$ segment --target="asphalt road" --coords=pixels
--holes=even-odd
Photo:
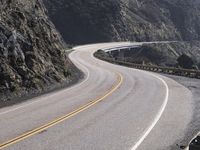
[[[191,102],[192,96],[191,92],[187,89],[173,80],[154,73],[147,72],[115,65],[104,62],[93,57],[92,53],[101,48],[125,45],[130,43],[108,43],[106,44],[98,44],[76,47],[74,52],[70,53],[70,59],[86,74],[84,80],[78,84],[66,89],[52,93],[47,94],[13,106],[0,109],[0,149],[15,150],[136,150],[164,150],[175,149],[184,136],[188,127],[188,125],[192,117],[192,106]]]

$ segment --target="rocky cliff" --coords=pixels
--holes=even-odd
[[[23,97],[27,95],[34,95],[60,86],[59,82],[60,83],[68,83],[74,81],[77,76],[75,67],[71,63],[66,56],[64,51],[65,45],[60,35],[55,29],[54,25],[51,23],[46,15],[46,11],[41,0],[0,0],[0,104],[13,98],[18,98]]]
[[[49,10],[49,14],[56,26],[61,32],[65,40],[70,43],[88,43],[92,42],[115,41],[127,40],[138,41],[170,40],[200,40],[200,16],[199,1],[197,0],[94,0],[90,1],[82,0],[67,0],[69,1],[61,0],[44,0],[45,4]]]

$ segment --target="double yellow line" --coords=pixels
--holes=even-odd
[[[34,129],[19,136],[12,139],[1,144],[0,145],[0,149],[2,149],[12,145],[21,141],[25,139],[41,132],[45,130],[62,122],[88,109],[93,106],[102,101],[109,96],[118,89],[121,85],[123,81],[123,76],[119,73],[117,73],[117,82],[107,93],[100,97],[94,100],[93,100],[77,109],[67,114],[52,121],[40,127]]]

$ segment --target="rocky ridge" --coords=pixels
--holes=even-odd
[[[61,37],[49,19],[46,14],[46,10],[41,0],[0,0],[0,104],[10,99],[23,97],[27,95],[33,95],[41,93],[50,89],[60,86],[60,83],[69,83],[77,79],[78,77],[77,71],[73,65],[66,56],[64,49],[66,46]]]

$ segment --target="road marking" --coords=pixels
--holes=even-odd
[[[142,143],[150,133],[155,126],[158,122],[160,119],[162,115],[163,114],[168,102],[169,96],[169,88],[167,84],[164,79],[163,79],[157,75],[150,72],[145,71],[137,69],[136,69],[137,71],[144,72],[147,74],[148,74],[156,78],[161,81],[164,85],[166,89],[166,93],[164,101],[159,111],[151,124],[144,132],[137,142],[135,144],[131,149],[132,150],[136,150]],[[92,55],[91,53],[91,57],[96,58]]]
[[[162,105],[154,120],[149,127],[150,128],[147,128],[139,139],[131,149],[132,150],[136,150],[142,143],[145,139],[150,133],[155,126],[158,122],[160,119],[162,115],[163,114],[168,102],[169,96],[169,88],[167,84],[164,79],[163,79],[157,75],[153,73],[137,69],[134,69],[141,72],[143,72],[152,76],[155,78],[156,78],[161,81],[164,85],[166,89],[166,93],[163,104]],[[92,55],[91,53],[91,57],[96,58]],[[129,68],[132,69],[134,68]]]
[[[33,101],[34,102],[31,102],[23,104],[22,105],[17,107],[13,106],[15,108],[12,108],[6,111],[0,112],[0,116],[3,115],[7,114],[8,113],[13,112],[17,110],[19,110],[23,108],[27,108],[26,107],[39,102],[44,101],[44,99],[41,99],[42,98],[45,96],[52,96],[56,94],[59,94],[57,93],[51,93],[51,95],[47,94],[46,94],[42,96],[37,97],[32,99]],[[78,62],[78,65],[82,67],[78,69],[83,70],[85,70],[86,74],[86,77],[83,81],[76,85],[68,88],[61,91],[57,91],[60,92],[65,91],[69,91],[77,87],[82,85],[86,82],[87,82],[90,76],[89,70],[83,65],[79,62],[77,61],[76,63]],[[73,54],[76,52],[72,52],[69,56],[70,60],[71,58],[71,54]],[[38,99],[37,101],[33,99]],[[48,100],[48,98],[45,99]],[[39,99],[38,98],[41,98]]]
[[[150,133],[155,126],[158,122],[160,119],[162,115],[163,114],[168,102],[169,96],[169,88],[167,84],[164,79],[163,79],[157,75],[150,72],[145,71],[137,69],[136,69],[137,71],[144,72],[147,74],[148,74],[156,78],[161,81],[164,85],[166,89],[166,93],[164,101],[161,107],[154,120],[149,127],[150,128],[147,128],[139,139],[131,149],[132,150],[136,150],[142,143],[145,139]],[[92,54],[91,56],[95,58]],[[134,68],[129,68],[132,69]]]
[[[145,139],[150,133],[155,126],[158,122],[160,119],[162,115],[163,114],[168,102],[169,96],[169,88],[167,84],[164,79],[163,79],[157,75],[154,74],[146,71],[135,69],[141,72],[145,72],[145,73],[150,75],[156,78],[161,81],[164,85],[166,89],[166,93],[164,101],[159,111],[151,124],[144,132],[137,142],[135,144],[131,149],[132,150],[136,150],[142,143]],[[93,55],[90,56],[94,57]],[[143,45],[145,43],[144,41]],[[149,43],[151,43],[150,41]],[[154,43],[153,41],[152,43]]]
[[[144,72],[160,80],[164,85],[166,89],[166,93],[165,98],[160,110],[159,111],[151,125],[150,125],[148,129],[145,130],[143,134],[140,138],[131,149],[132,150],[136,150],[142,143],[145,139],[150,133],[155,126],[157,124],[161,117],[167,105],[169,97],[169,88],[166,82],[165,81],[165,80],[158,76],[152,73],[144,71],[141,72]],[[142,70],[137,70],[140,71]]]
[[[118,73],[116,73],[117,75],[117,83],[104,95],[94,100],[93,100],[77,109],[66,115],[56,119],[42,126],[25,133],[8,141],[1,144],[0,145],[0,149],[2,149],[17,143],[32,136],[45,130],[62,122],[72,117],[77,115],[82,112],[88,109],[93,106],[102,101],[112,94],[113,93],[120,87],[123,82],[123,78],[122,74]]]

